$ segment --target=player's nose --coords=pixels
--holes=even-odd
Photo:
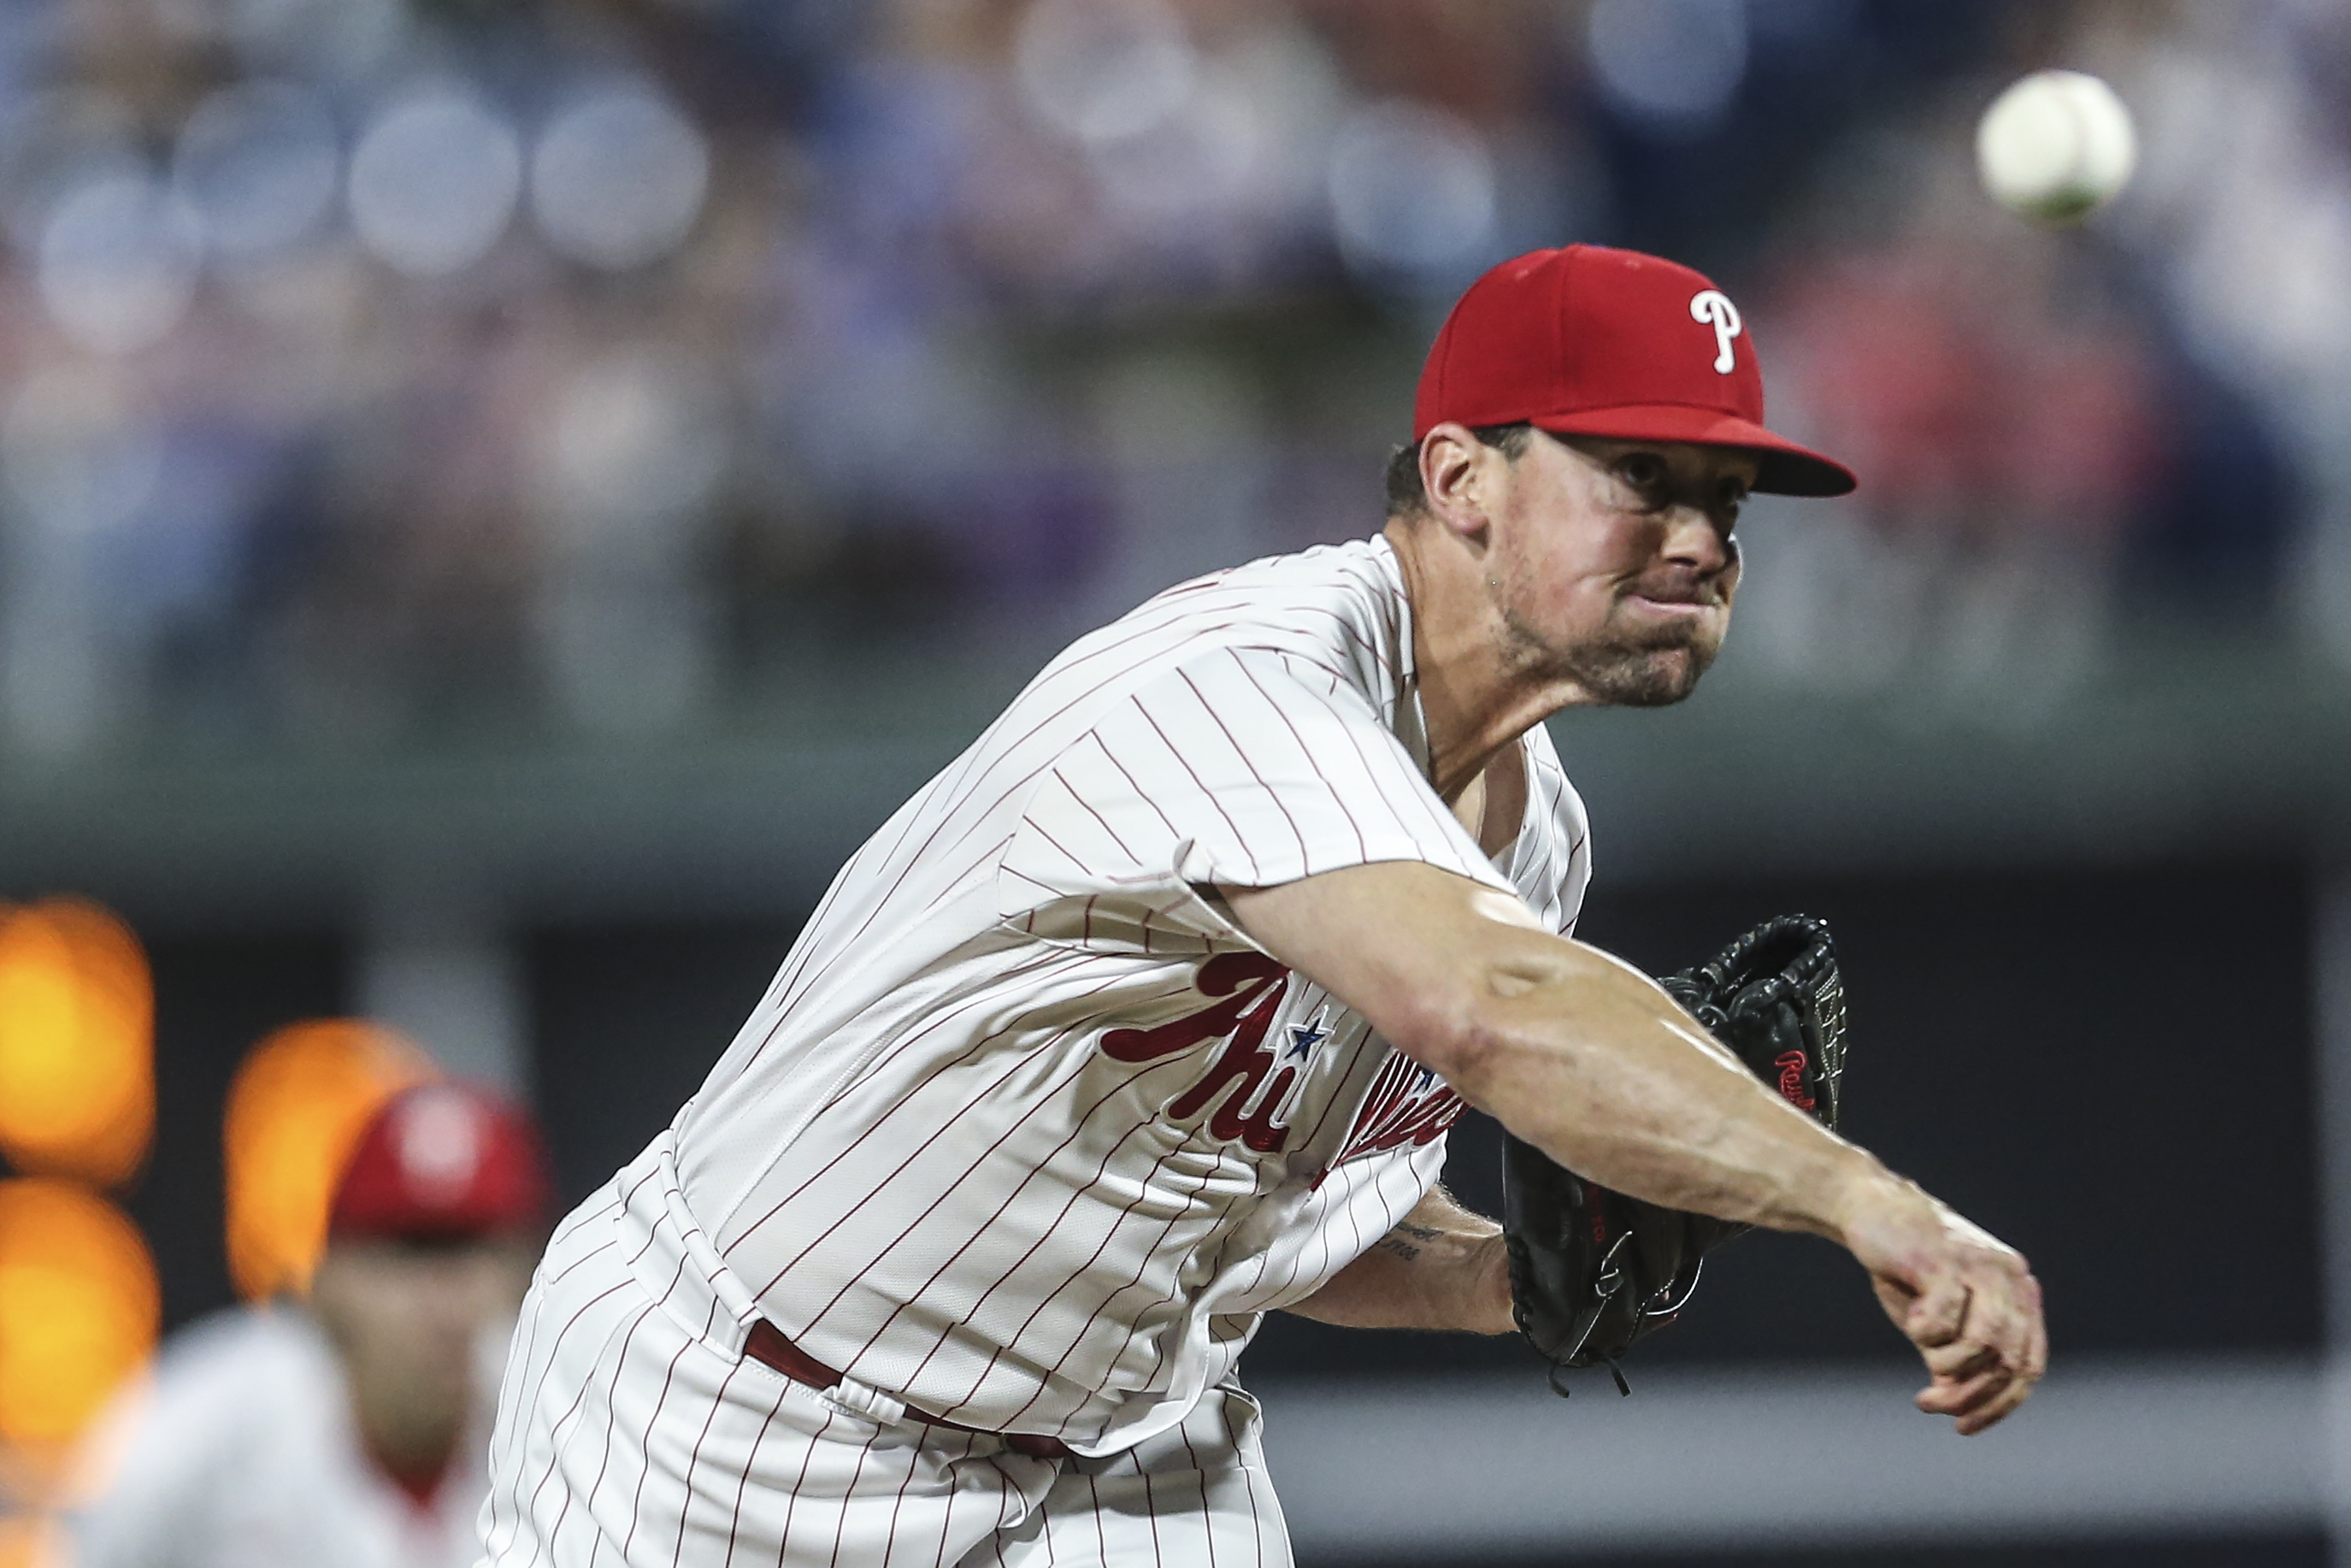
[[[1664,560],[1702,577],[1711,577],[1726,570],[1736,559],[1736,549],[1729,538],[1729,529],[1698,507],[1684,504],[1668,508],[1659,553]]]

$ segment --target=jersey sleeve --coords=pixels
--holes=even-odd
[[[1219,647],[1189,658],[1116,700],[1040,777],[1002,860],[998,883],[1003,915],[1038,936],[1150,948],[1155,934],[1229,938],[1235,931],[1198,893],[1211,885],[1270,886],[1361,863],[1419,861],[1515,893],[1436,794],[1416,762],[1358,687],[1320,664],[1279,650]]]

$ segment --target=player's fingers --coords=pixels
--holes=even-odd
[[[2029,1378],[2018,1377],[2011,1382],[1991,1399],[1960,1417],[1956,1427],[1961,1436],[1971,1436],[1994,1425],[2023,1403],[2032,1391],[2033,1382]]]
[[[1972,1376],[2002,1361],[2000,1352],[1993,1346],[1972,1339],[1960,1339],[1943,1345],[1928,1347],[1922,1351],[1922,1358],[1930,1373],[1938,1382],[1959,1380]]]
[[[1995,1363],[1968,1376],[1949,1379],[1938,1378],[1916,1396],[1915,1402],[1920,1409],[1938,1415],[1962,1416],[1983,1407],[2016,1381],[2013,1370]]]
[[[1964,1281],[1953,1274],[1931,1282],[1910,1304],[1901,1324],[1906,1334],[1916,1344],[1923,1348],[1944,1344],[1959,1338],[1967,1322],[1970,1293]]]

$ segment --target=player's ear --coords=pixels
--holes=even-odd
[[[1488,449],[1467,426],[1447,422],[1432,428],[1420,444],[1419,461],[1423,488],[1429,514],[1450,531],[1466,536],[1482,534],[1488,524],[1483,493]]]

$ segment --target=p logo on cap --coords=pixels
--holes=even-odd
[[[1762,382],[1754,346],[1735,304],[1703,274],[1660,257],[1609,247],[1573,246],[1518,256],[1491,268],[1465,292],[1439,331],[1422,372],[1415,406],[1415,441],[1441,423],[1479,427],[1524,422],[1555,434],[1732,446],[1758,455],[1758,490],[1807,496],[1843,495],[1855,487],[1850,470],[1764,427]],[[1712,328],[1712,355],[1706,353],[1705,326]]]
[[[1694,320],[1713,325],[1719,347],[1712,367],[1719,374],[1729,374],[1737,364],[1731,341],[1740,333],[1742,324],[1739,311],[1726,295],[1717,289],[1706,288],[1692,297],[1689,308]]]

